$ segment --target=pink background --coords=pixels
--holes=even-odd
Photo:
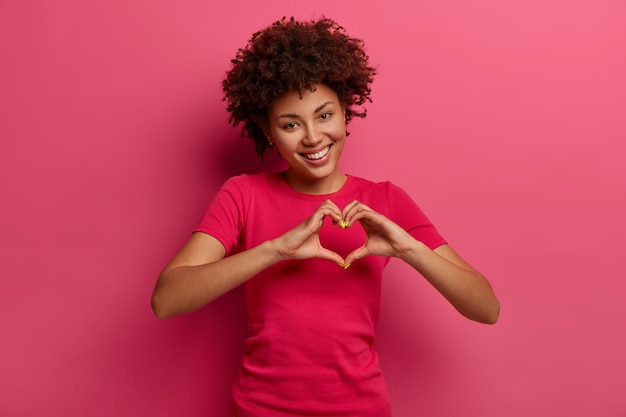
[[[502,302],[501,320],[493,327],[463,320],[425,281],[398,262],[391,262],[386,274],[378,346],[396,417],[626,416],[626,354],[624,241],[626,202],[625,140],[626,136],[626,3],[616,0],[444,1],[275,1],[26,1],[0,1],[0,180],[2,203],[0,222],[0,416],[226,416],[231,384],[237,370],[246,326],[241,288],[196,313],[161,322],[153,317],[148,301],[159,270],[187,238],[216,189],[229,175],[278,167],[276,157],[262,165],[255,161],[252,145],[228,124],[219,84],[235,52],[254,31],[285,15],[307,18],[324,14],[340,21],[352,35],[364,38],[373,62],[379,69],[367,120],[354,122],[342,165],[346,171],[375,180],[394,180],[414,197],[456,249],[490,278]]]

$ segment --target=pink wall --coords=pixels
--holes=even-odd
[[[287,14],[307,19],[323,13],[340,21],[351,34],[364,38],[379,72],[368,119],[354,122],[343,164],[347,171],[377,180],[391,179],[411,193],[455,248],[490,278],[503,304],[500,323],[490,328],[462,319],[438,294],[402,264],[392,261],[386,276],[378,345],[397,417],[626,416],[626,353],[624,240],[626,203],[625,141],[626,137],[626,4],[619,0],[502,2],[494,0],[388,1],[367,5],[362,0],[302,2],[267,1],[28,1],[0,1],[0,186],[3,214],[0,218],[0,416],[225,416],[245,332],[242,291],[237,289],[199,312],[162,322],[151,316],[149,297],[158,272],[186,238],[218,186],[230,175],[263,169],[254,159],[252,146],[227,125],[219,83],[231,57],[253,31]]]

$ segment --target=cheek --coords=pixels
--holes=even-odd
[[[339,126],[338,126],[333,130],[332,135],[332,136],[336,141],[340,141],[346,138],[346,127],[344,123],[343,125]]]
[[[346,136],[346,124],[342,121],[341,123],[337,123],[330,126],[329,127],[326,134],[336,140],[341,140],[345,138]]]
[[[293,140],[290,140],[280,137],[276,138],[275,139],[275,143],[279,153],[284,154],[289,154],[295,152],[296,148],[297,142]]]

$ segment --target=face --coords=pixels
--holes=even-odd
[[[288,165],[286,174],[289,184],[297,190],[314,194],[322,194],[337,191],[344,183],[345,177],[339,170],[338,162],[342,152],[346,135],[345,113],[335,92],[326,85],[315,85],[315,91],[304,91],[301,98],[298,91],[290,91],[278,98],[268,111],[268,126],[265,132],[268,139],[272,141]]]

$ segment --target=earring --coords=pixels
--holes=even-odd
[[[269,138],[268,140],[269,146],[270,148],[274,146],[274,144]]]

